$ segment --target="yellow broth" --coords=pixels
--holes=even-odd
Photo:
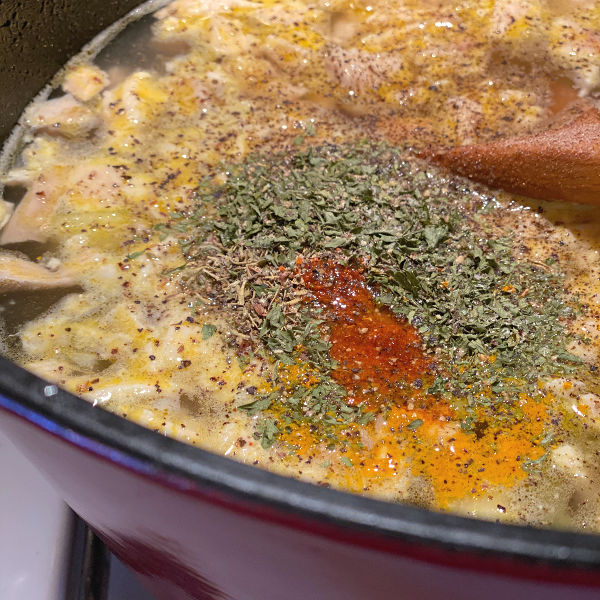
[[[326,486],[481,518],[597,531],[600,527],[597,456],[600,398],[597,380],[600,221],[595,208],[530,201],[458,182],[414,157],[425,147],[462,144],[532,132],[573,99],[592,99],[600,84],[600,14],[591,2],[489,0],[455,3],[421,0],[352,2],[174,0],[145,22],[137,35],[103,51],[95,64],[76,59],[62,73],[62,96],[31,106],[23,117],[26,144],[14,168],[5,175],[6,188],[26,187],[24,199],[4,231],[5,253],[23,252],[46,268],[68,273],[73,284],[39,315],[19,317],[11,306],[29,302],[23,292],[5,296],[5,352],[31,371],[94,403],[167,435],[253,465]],[[315,431],[310,422],[284,425],[285,413],[268,409],[279,434],[265,445],[264,412],[239,409],[284,386],[312,388],[319,377],[301,361],[283,366],[239,326],[240,308],[253,307],[255,322],[288,296],[262,306],[256,289],[233,282],[238,303],[224,306],[196,281],[210,275],[211,264],[196,260],[187,269],[180,215],[195,211],[200,181],[227,183],[231,167],[253,154],[300,153],[328,144],[356,144],[361,140],[384,141],[398,148],[410,173],[421,173],[437,196],[463,189],[466,202],[490,205],[480,233],[493,239],[511,235],[514,260],[540,265],[541,271],[560,266],[569,303],[583,307],[567,323],[571,336],[567,350],[583,362],[575,374],[555,373],[538,379],[533,394],[522,394],[511,406],[512,420],[491,419],[496,392],[487,390],[489,404],[475,429],[464,428],[451,393],[438,398],[409,385],[383,407],[357,397],[350,404],[373,414],[369,420],[335,423],[337,444]],[[282,273],[307,289],[298,303],[328,304],[298,266],[319,259],[307,252]],[[387,323],[402,321],[397,315],[383,318],[376,287],[345,288],[354,299],[369,289],[359,308]],[[371,347],[367,331],[356,316],[349,317],[366,341],[351,348],[358,355]],[[327,342],[335,337],[335,320],[348,317],[339,313],[321,327]],[[207,207],[199,222],[217,219],[218,205]],[[495,362],[492,352],[477,355],[482,364]],[[353,265],[355,283],[369,268]],[[424,386],[433,386],[434,372],[423,375]],[[434,350],[417,369],[436,360]],[[518,293],[506,285],[498,294]],[[339,378],[349,390],[353,378]],[[517,291],[526,303],[528,290]]]

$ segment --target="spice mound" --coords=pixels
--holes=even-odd
[[[227,165],[227,182],[202,181],[193,210],[176,215],[173,225],[183,232],[187,262],[180,272],[189,293],[201,295],[205,308],[230,311],[231,341],[243,363],[258,355],[271,366],[270,375],[254,401],[237,407],[256,417],[256,436],[266,449],[274,444],[305,457],[319,446],[341,453],[344,464],[360,466],[361,476],[348,476],[350,487],[359,487],[369,469],[379,472],[373,446],[393,447],[385,461],[395,476],[405,468],[431,482],[441,507],[467,493],[482,493],[489,484],[513,485],[546,457],[554,415],[540,380],[582,370],[582,360],[567,350],[573,339],[568,326],[581,306],[564,288],[559,264],[529,262],[516,255],[507,211],[494,201],[459,181],[448,181],[390,146],[365,142],[343,146],[324,146],[267,158],[255,155],[240,165]]]

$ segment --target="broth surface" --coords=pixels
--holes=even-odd
[[[51,99],[33,104],[23,116],[23,149],[4,178],[6,200],[24,194],[16,209],[4,202],[2,210],[4,352],[31,371],[98,405],[162,433],[256,466],[322,485],[486,519],[596,531],[600,529],[599,468],[600,386],[598,382],[600,217],[595,207],[530,201],[456,179],[416,158],[426,148],[465,144],[540,131],[562,110],[593,106],[600,87],[600,17],[594,2],[488,0],[455,3],[420,0],[353,2],[175,0],[123,33],[91,62],[81,59],[68,64]]]

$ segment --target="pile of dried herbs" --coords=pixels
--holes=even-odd
[[[428,383],[427,394],[451,399],[466,430],[476,430],[475,416],[482,409],[499,418],[519,419],[518,394],[537,395],[539,378],[578,370],[581,361],[567,351],[567,323],[574,315],[573,300],[564,291],[558,263],[540,264],[515,260],[511,238],[498,232],[498,204],[461,184],[454,184],[432,174],[419,162],[405,160],[395,148],[365,142],[346,146],[327,146],[269,157],[251,156],[244,163],[227,167],[227,182],[219,185],[208,179],[199,185],[194,210],[176,216],[173,226],[183,234],[182,244],[188,260],[182,275],[187,285],[205,304],[226,308],[245,353],[256,352],[274,364],[274,389],[243,408],[252,414],[264,413],[258,425],[265,446],[273,442],[282,428],[298,423],[308,424],[315,433],[335,440],[335,427],[352,422],[366,422],[372,415],[345,403],[346,391],[332,380],[326,327],[297,271],[298,258],[324,257],[342,264],[364,264],[366,278],[378,301],[409,321],[420,333],[425,349],[439,364],[438,375]],[[290,380],[289,371],[295,364],[303,375]],[[382,407],[395,399],[382,399]]]

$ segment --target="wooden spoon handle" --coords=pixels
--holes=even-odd
[[[566,125],[526,137],[500,140],[484,144],[472,145],[427,153],[427,157],[456,173],[495,188],[501,188],[507,191],[539,199],[600,205],[600,112],[594,108],[590,108]]]

